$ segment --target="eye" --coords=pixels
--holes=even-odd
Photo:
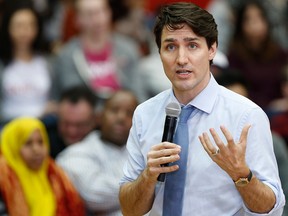
[[[27,142],[25,144],[26,147],[28,147],[32,146],[32,142],[33,143],[31,139],[27,140]]]
[[[176,46],[172,44],[168,44],[166,47],[166,48],[168,51],[172,51],[175,50]]]
[[[37,143],[41,146],[45,145],[44,144],[44,142],[42,138],[39,138],[37,141]]]
[[[189,48],[192,49],[196,49],[197,47],[197,45],[193,43],[191,43],[190,45],[189,43]]]

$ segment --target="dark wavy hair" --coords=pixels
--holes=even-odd
[[[161,7],[157,17],[156,18],[156,22],[154,28],[154,33],[157,46],[160,51],[161,45],[161,39],[163,28],[167,26],[170,29],[175,30],[183,28],[183,24],[187,24],[198,36],[205,37],[207,44],[209,48],[216,42],[218,45],[218,34],[217,25],[212,15],[205,10],[192,3],[182,2],[178,2],[180,3],[175,3],[166,5]]]
[[[41,20],[39,16],[33,7],[33,5],[31,1],[21,0],[11,0],[10,4],[5,5],[5,10],[2,19],[2,23],[0,27],[0,58],[2,62],[6,65],[10,63],[13,59],[13,50],[14,48],[12,40],[9,31],[10,23],[15,13],[21,10],[30,10],[34,15],[36,19],[37,23],[37,34],[32,44],[32,48],[33,52],[38,53],[42,53],[48,51],[48,47],[47,44],[42,35],[42,24]]]
[[[273,27],[270,19],[268,15],[268,8],[266,8],[263,1],[259,0],[243,0],[238,6],[234,8],[236,17],[235,24],[235,29],[233,37],[230,43],[230,50],[238,53],[238,55],[247,60],[251,59],[256,59],[260,60],[265,61],[269,59],[272,59],[275,54],[279,51],[280,47],[274,39],[272,35],[272,29]],[[250,6],[256,6],[260,11],[262,17],[267,24],[268,30],[266,37],[263,41],[258,41],[262,43],[261,44],[258,49],[254,49],[250,46],[249,41],[245,36],[243,29],[243,24],[245,20],[245,14],[247,10]]]
[[[78,86],[73,86],[65,90],[61,93],[60,99],[60,103],[64,101],[67,101],[73,104],[77,104],[79,101],[83,100],[87,102],[92,108],[94,108],[97,102],[97,98],[96,97],[92,92],[91,90],[86,87],[88,86],[82,85],[76,85]]]

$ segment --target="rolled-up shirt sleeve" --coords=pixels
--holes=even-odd
[[[238,131],[237,137],[241,138],[240,137],[242,128],[247,124],[252,124],[249,132],[247,141],[246,158],[247,163],[250,168],[255,176],[262,182],[272,189],[271,190],[275,193],[276,202],[273,208],[268,214],[262,214],[251,212],[243,203],[244,207],[245,215],[250,216],[262,215],[277,216],[282,216],[283,208],[285,204],[285,197],[281,186],[281,182],[279,178],[277,162],[275,156],[273,148],[273,144],[269,121],[265,113],[259,108],[255,108],[244,114],[239,127],[241,130]]]
[[[123,171],[124,175],[120,181],[120,185],[122,185],[127,182],[131,182],[137,179],[137,178],[144,169],[146,165],[144,164],[146,163],[140,148],[140,143],[141,125],[140,116],[138,116],[139,111],[138,107],[134,113],[132,124],[130,131],[129,137],[127,141],[127,145],[126,145],[128,152],[128,157],[127,161],[124,166]]]

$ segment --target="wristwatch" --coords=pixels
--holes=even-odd
[[[240,177],[238,180],[234,181],[235,185],[239,187],[241,187],[245,186],[251,181],[253,174],[251,170],[248,171],[250,171],[248,176],[246,177]]]

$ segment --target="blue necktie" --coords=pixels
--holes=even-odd
[[[164,193],[163,207],[163,211],[162,216],[181,216],[182,212],[184,193],[185,184],[188,153],[189,147],[189,137],[187,121],[193,110],[193,106],[188,106],[182,108],[180,115],[179,121],[174,138],[174,143],[175,143],[181,146],[180,159],[176,162],[172,164],[178,164],[179,168],[177,171],[166,174],[166,177]]]

